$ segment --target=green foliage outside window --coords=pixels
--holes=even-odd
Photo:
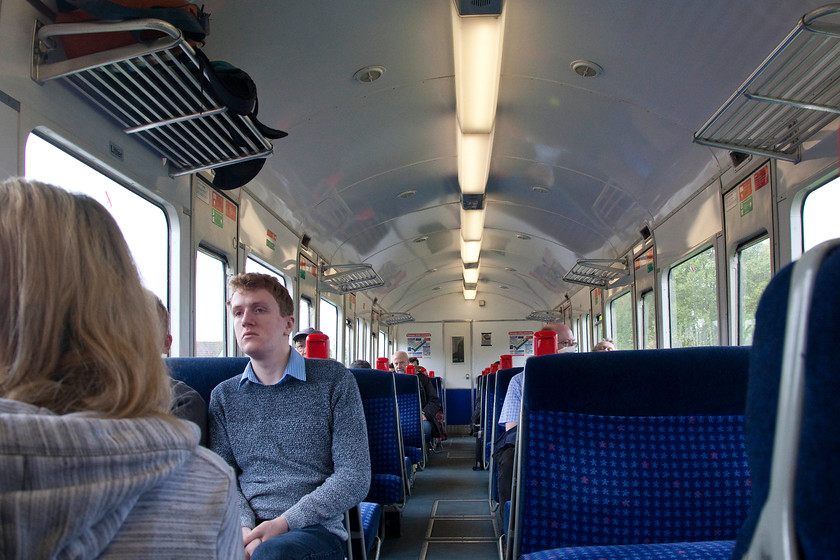
[[[755,315],[759,299],[771,277],[771,266],[770,239],[766,238],[739,251],[738,265],[739,271],[739,345],[751,345],[755,326]]]
[[[718,345],[718,329],[717,284],[716,277],[715,252],[713,247],[673,267],[669,274],[670,330],[672,347],[690,347],[712,345]]]
[[[611,320],[611,329],[613,336],[613,340],[618,350],[630,350],[634,348],[633,339],[633,330],[631,302],[631,294],[628,292],[610,302]]]

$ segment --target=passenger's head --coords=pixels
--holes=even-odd
[[[613,351],[617,350],[613,340],[606,338],[598,342],[593,349],[594,352],[609,351]]]
[[[367,360],[358,359],[353,361],[350,365],[351,368],[362,369],[372,369],[371,365]]]
[[[310,327],[298,332],[293,336],[293,345],[296,351],[302,356],[306,357],[306,343],[307,337],[311,334],[324,334],[319,331]]]
[[[42,183],[13,179],[0,183],[0,361],[0,396],[46,408],[58,414],[89,410],[111,418],[127,418],[168,412],[170,398],[169,379],[161,354],[160,328],[154,302],[144,289],[126,243],[115,221],[101,205],[85,195],[75,195]]]
[[[557,333],[557,353],[576,352],[577,348],[577,344],[573,332],[570,327],[562,323],[556,322],[552,322],[545,325],[542,330],[550,330]]]
[[[239,348],[254,360],[280,358],[288,347],[288,339],[294,324],[293,303],[285,287],[273,276],[255,273],[244,273],[234,276],[229,282],[230,298],[228,302],[233,318],[234,330]]]
[[[392,362],[394,369],[396,373],[406,373],[406,368],[409,362],[408,354],[404,351],[398,351],[394,353],[392,358]]]
[[[407,360],[410,365],[419,366],[419,359],[416,357],[411,357]]]
[[[150,297],[154,299],[161,333],[162,333],[162,354],[169,354],[171,348],[172,340],[170,329],[170,315],[168,310],[160,299],[149,290]]]
[[[286,288],[274,277],[269,275],[257,273],[240,273],[229,280],[229,290],[231,299],[235,293],[262,289],[267,291],[277,303],[279,313],[284,316],[291,316],[294,312],[294,304]],[[230,305],[230,299],[227,304]]]

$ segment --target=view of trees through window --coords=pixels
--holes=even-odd
[[[672,347],[693,347],[719,344],[718,323],[717,288],[715,258],[715,251],[712,247],[673,267],[669,273],[668,281],[670,308],[670,334]]]
[[[771,277],[771,265],[770,242],[769,237],[761,241],[742,248],[738,253],[738,266],[739,280],[738,291],[739,345],[749,345],[752,341],[755,324],[755,315],[759,299]]]
[[[634,348],[633,339],[632,305],[630,291],[615,299],[610,302],[610,309],[611,329],[613,340],[618,350],[630,350]]]
[[[653,349],[657,348],[655,317],[655,309],[654,292],[651,289],[642,295],[639,307],[639,323],[641,327],[641,336],[642,348],[647,349]]]

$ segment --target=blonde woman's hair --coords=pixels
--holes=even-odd
[[[126,243],[115,221],[99,203],[84,195],[71,194],[53,186],[17,178],[0,183],[0,396],[46,408],[58,414],[91,411],[112,418],[128,418],[168,412],[170,388],[166,367],[160,356],[160,330],[153,299],[144,289]]]

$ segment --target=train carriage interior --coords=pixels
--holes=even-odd
[[[324,334],[309,355],[340,361],[356,374],[367,414],[377,399],[393,400],[396,413],[413,410],[415,390],[400,404],[400,383],[386,371],[396,351],[418,358],[441,400],[441,432],[429,441],[404,418],[366,419],[369,434],[383,432],[403,452],[373,477],[396,493],[347,514],[353,540],[348,557],[390,560],[469,558],[826,558],[840,550],[837,532],[807,513],[809,507],[830,513],[840,501],[840,487],[807,494],[814,477],[837,479],[840,442],[825,437],[814,445],[808,436],[834,434],[816,396],[840,376],[832,342],[838,257],[831,242],[840,236],[840,5],[819,0],[371,0],[356,2],[207,0],[195,9],[200,33],[151,3],[128,0],[0,0],[0,180],[20,176],[91,195],[112,213],[124,234],[144,283],[169,309],[173,344],[166,359],[173,376],[208,396],[218,382],[241,373],[244,360],[227,306],[227,279],[241,272],[259,272],[279,278],[294,301],[295,330],[311,328]],[[497,422],[509,383],[518,383],[522,399],[510,502],[499,501],[495,444],[506,428]],[[369,392],[353,360],[368,361],[389,390]],[[566,349],[549,333],[548,351],[537,334],[558,322],[572,331]],[[696,445],[648,447],[647,431]],[[777,419],[802,422],[801,434],[773,432]],[[592,351],[607,338],[618,352]]]

